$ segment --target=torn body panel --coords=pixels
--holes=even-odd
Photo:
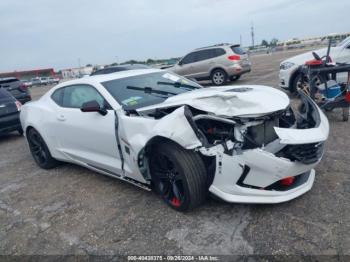
[[[327,119],[325,115],[312,99],[306,95],[302,92],[298,92],[303,102],[303,107],[300,114],[305,121],[303,122],[308,122],[313,125],[311,128],[305,129],[282,128],[278,127],[273,127],[276,133],[280,139],[281,144],[300,144],[315,143],[319,142],[324,141],[328,138],[329,132],[329,124]]]

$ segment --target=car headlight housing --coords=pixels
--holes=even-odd
[[[285,70],[289,69],[295,65],[294,63],[290,62],[284,62],[280,64],[280,68],[281,70]]]

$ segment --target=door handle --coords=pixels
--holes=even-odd
[[[57,118],[59,121],[65,121],[66,119],[64,115],[58,115]]]

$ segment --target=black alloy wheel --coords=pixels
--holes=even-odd
[[[54,159],[51,155],[47,146],[41,135],[33,128],[29,130],[27,137],[28,142],[31,153],[36,163],[42,168],[46,169],[50,169],[55,167],[58,165],[58,161]]]
[[[183,203],[185,199],[185,193],[184,189],[183,180],[178,171],[174,163],[165,155],[159,152],[155,157],[152,158],[152,164],[151,162],[152,170],[152,174],[154,174],[156,186],[158,192],[166,203],[178,209]]]
[[[176,144],[171,142],[166,142],[161,144],[155,145],[150,156],[150,169],[152,177],[153,189],[160,195],[164,202],[174,209],[180,211],[186,211],[195,208],[204,202],[208,194],[207,181],[207,171],[203,162],[198,153],[187,150]]]

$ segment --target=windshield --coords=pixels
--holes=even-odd
[[[170,96],[180,94],[195,89],[202,88],[199,84],[174,74],[166,72],[158,72],[154,73],[146,74],[103,82],[102,84],[107,90],[125,110],[134,110],[146,106],[152,105],[163,102],[165,100]]]
[[[345,38],[344,40],[337,44],[337,46],[341,47],[342,46],[346,44],[350,41],[350,37]]]

